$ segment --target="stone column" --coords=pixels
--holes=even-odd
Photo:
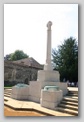
[[[47,24],[48,29],[47,30],[47,49],[46,58],[46,62],[44,66],[44,70],[53,70],[51,63],[51,30],[52,22],[50,20]]]

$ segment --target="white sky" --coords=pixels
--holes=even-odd
[[[57,46],[61,44],[64,40],[72,36],[73,37],[75,37],[78,41],[78,4],[4,4],[4,56],[7,54],[13,53],[16,49],[22,50],[31,57],[32,57],[39,62],[39,63],[44,64],[46,59],[46,52],[47,34],[47,29],[46,25],[48,21],[52,21],[53,25],[52,26],[52,48],[57,48]]]

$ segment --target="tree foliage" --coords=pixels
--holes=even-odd
[[[16,50],[15,52],[8,55],[6,55],[5,60],[9,60],[14,61],[26,58],[29,56],[26,54],[21,50]]]
[[[78,80],[78,45],[76,39],[75,39],[71,37],[65,40],[64,41],[62,45],[58,46],[58,50],[54,49],[52,51],[53,62],[55,67],[55,70],[58,70],[60,74],[61,77],[60,77],[63,82],[64,77],[66,80],[72,81],[70,82],[77,82]]]

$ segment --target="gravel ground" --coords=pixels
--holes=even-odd
[[[4,116],[47,116],[44,114],[42,114],[38,112],[32,111],[22,111],[14,110],[8,107],[4,106]]]

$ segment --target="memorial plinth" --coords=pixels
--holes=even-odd
[[[60,90],[58,86],[45,86],[44,89],[41,90],[41,99],[40,100],[41,106],[46,107],[52,109],[56,109],[56,106],[59,104],[63,97],[63,93],[62,90]]]
[[[11,97],[15,99],[22,100],[28,100],[29,92],[29,85],[23,84],[19,83],[21,84],[18,84],[12,87],[12,90]]]

